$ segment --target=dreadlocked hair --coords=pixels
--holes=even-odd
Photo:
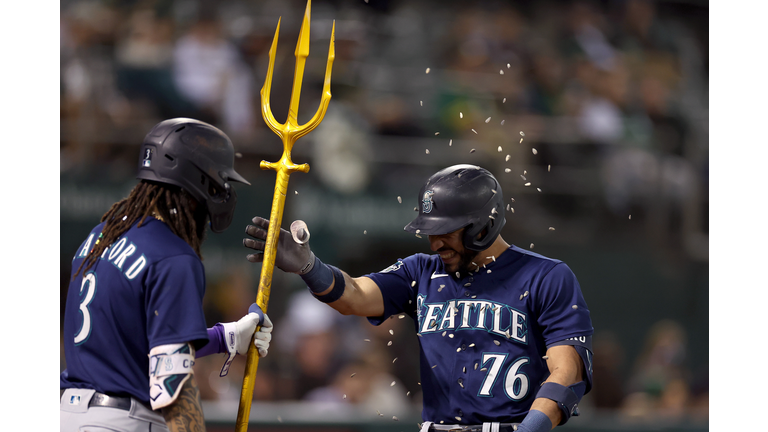
[[[81,264],[72,280],[82,271],[87,272],[106,249],[138,220],[137,228],[142,225],[147,217],[159,216],[160,220],[167,224],[172,231],[192,247],[198,256],[202,260],[200,248],[204,238],[207,216],[204,205],[199,205],[196,201],[186,190],[173,185],[143,180],[133,188],[128,197],[113,204],[109,210],[102,216],[101,221],[106,223],[98,240]]]

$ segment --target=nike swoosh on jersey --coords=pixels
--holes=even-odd
[[[441,277],[446,277],[450,275],[446,274],[438,274],[435,272],[433,272],[430,279],[433,279]]]

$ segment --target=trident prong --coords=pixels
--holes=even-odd
[[[291,150],[297,139],[307,134],[320,124],[326,112],[331,98],[330,85],[332,66],[335,55],[335,19],[333,24],[322,96],[319,108],[312,118],[304,125],[298,125],[297,118],[301,87],[306,59],[309,53],[309,44],[311,5],[311,0],[308,0],[295,53],[296,63],[288,116],[284,125],[277,122],[270,108],[270,95],[280,23],[279,19],[269,54],[269,64],[264,84],[260,92],[262,100],[262,116],[271,130],[281,138],[284,150],[281,159],[277,162],[262,161],[259,166],[265,170],[269,169],[277,172],[273,198],[257,297],[257,303],[266,314],[271,288],[272,276],[276,258],[277,244],[283,213],[289,177],[292,172],[299,171],[306,173],[310,170],[308,164],[295,165],[291,159]],[[254,345],[250,344],[247,355],[245,375],[243,381],[235,432],[243,432],[247,431],[256,373],[258,365],[258,356]]]

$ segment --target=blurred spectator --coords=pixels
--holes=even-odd
[[[286,316],[275,324],[274,346],[276,354],[286,361],[281,362],[281,381],[279,398],[300,400],[315,389],[328,386],[351,355],[340,347],[344,338],[343,327],[337,325],[338,314],[318,301],[305,289],[293,295],[288,303]]]
[[[134,103],[150,102],[149,109],[157,109],[156,113],[131,112],[133,116],[153,114],[162,118],[181,117],[189,117],[211,122],[211,118],[206,116],[192,105],[186,97],[181,94],[173,81],[172,72],[173,33],[174,27],[170,17],[159,15],[157,10],[149,8],[138,8],[129,14],[125,27],[116,48],[115,58],[117,68],[116,75],[118,88]],[[133,106],[137,112],[143,105]]]
[[[690,400],[689,373],[686,364],[687,343],[685,330],[675,321],[666,319],[656,322],[648,332],[643,348],[635,363],[629,385],[630,392],[623,404],[622,410],[625,416],[632,419],[641,420],[661,419],[666,420],[678,420],[686,415]]]
[[[235,46],[224,37],[221,30],[221,24],[215,17],[215,10],[203,8],[198,19],[176,42],[173,52],[173,78],[181,93],[193,103],[200,112],[220,123],[227,132],[236,136],[252,133],[254,128],[253,83],[252,73],[242,60]]]
[[[620,407],[624,394],[624,386],[621,369],[625,359],[625,354],[614,333],[604,331],[593,336],[594,359],[593,368],[594,383],[589,398],[594,408],[601,409],[616,409]]]

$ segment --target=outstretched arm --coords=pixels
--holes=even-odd
[[[166,407],[162,408],[162,413],[169,431],[174,432],[204,432],[206,429],[200,399],[199,389],[193,374],[189,378],[183,385],[181,391],[174,403]]]
[[[281,229],[278,239],[277,252],[275,265],[283,271],[299,274],[317,299],[326,303],[343,314],[372,317],[381,316],[384,312],[384,303],[380,289],[374,281],[366,277],[354,278],[337,268],[323,263],[311,251],[308,244],[309,233],[302,221],[296,221],[291,227],[291,232]],[[257,252],[247,256],[248,261],[262,263],[269,221],[260,217],[254,217],[252,225],[247,225],[246,232],[251,238],[243,239],[243,245]]]
[[[353,278],[343,271],[340,271],[344,279],[345,287],[344,292],[338,300],[327,304],[345,315],[354,315],[368,317],[377,317],[384,314],[384,306],[382,294],[377,284],[371,279],[367,277],[363,277]],[[335,279],[332,284],[325,290],[315,295],[321,297],[330,293],[336,285]]]

